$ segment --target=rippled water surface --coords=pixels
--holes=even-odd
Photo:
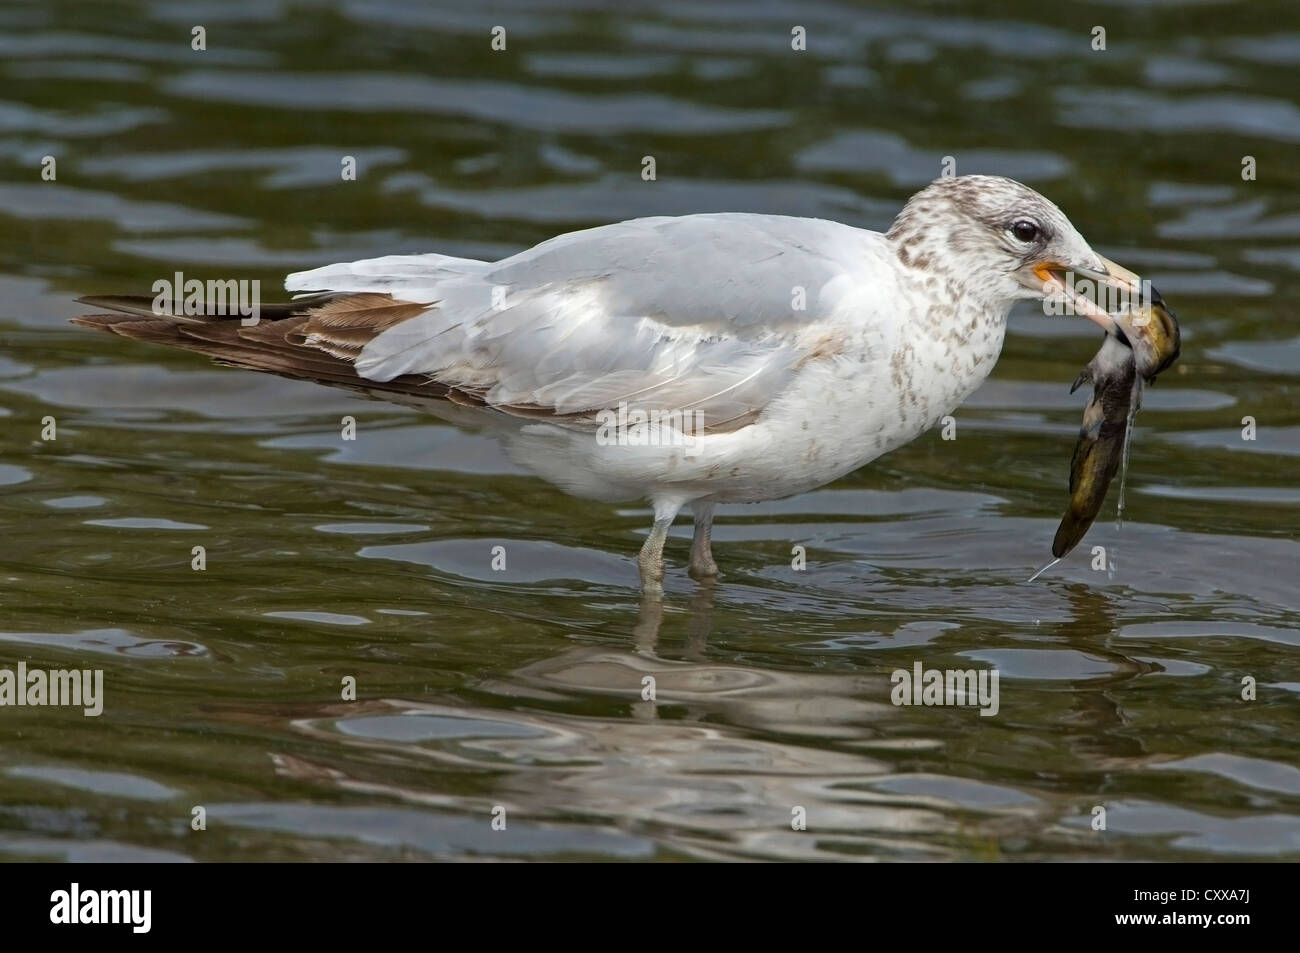
[[[107,698],[98,719],[64,709],[0,708],[0,857],[83,859],[1300,859],[1300,549],[1300,320],[1300,11],[1292,3],[720,3],[405,3],[389,0],[110,3],[54,1],[0,6],[0,580],[0,667],[102,667]],[[489,440],[398,408],[69,327],[78,293],[143,291],[170,273],[280,283],[286,270],[383,253],[431,251],[494,259],[569,229],[647,214],[742,210],[820,216],[880,229],[947,156],[963,171],[1011,174],[1052,196],[1101,252],[1152,278],[1183,321],[1184,357],[1148,394],[1134,441],[1124,528],[1115,529],[1113,496],[1082,547],[1032,585],[1024,581],[1048,559],[1085,394],[1066,391],[1099,342],[1086,324],[1017,311],[995,376],[958,412],[955,441],[936,432],[819,492],[766,505],[721,508],[715,539],[724,580],[701,590],[684,573],[688,524],[673,532],[664,605],[639,605],[633,558],[650,520],[647,509],[576,502],[518,468]],[[889,673],[919,661],[932,668],[997,668],[1001,710],[892,706]],[[356,157],[358,180],[340,182],[340,156]],[[792,25],[807,27],[808,51],[790,50]],[[340,440],[342,416],[356,416],[358,439]],[[207,808],[207,831],[190,830],[193,806]],[[506,546],[507,571],[491,570],[492,547]],[[506,52],[489,48],[496,24],[507,27]],[[207,51],[190,49],[193,26],[206,27]],[[1107,28],[1107,50],[1090,48],[1095,24]],[[657,181],[640,178],[645,155],[657,159]],[[641,700],[645,675],[657,679],[657,701]],[[807,570],[792,569],[792,547],[806,547]]]

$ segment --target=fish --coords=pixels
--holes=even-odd
[[[1060,560],[1083,539],[1102,506],[1111,482],[1127,458],[1128,442],[1136,413],[1140,410],[1144,386],[1151,383],[1178,358],[1181,350],[1180,328],[1176,317],[1156,290],[1148,287],[1148,293],[1123,315],[1114,334],[1107,333],[1100,348],[1072,385],[1070,393],[1091,382],[1094,391],[1087,405],[1071,461],[1068,504],[1052,543],[1052,555]]]

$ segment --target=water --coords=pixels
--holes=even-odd
[[[1144,381],[1139,377],[1134,382],[1133,397],[1127,414],[1120,466],[1118,491],[1116,503],[1116,529],[1121,531],[1123,524],[1125,501],[1125,494],[1133,435],[1136,416],[1141,407],[1144,388]]]
[[[1300,13],[1288,2],[1107,4],[1108,50],[1090,49],[1092,18],[1073,23],[1038,3],[776,4],[497,4],[492,10],[397,2],[119,4],[57,1],[0,8],[0,503],[4,526],[0,666],[102,667],[107,698],[99,719],[64,709],[0,708],[0,857],[93,859],[762,858],[927,859],[1295,859],[1300,856],[1300,554],[1297,550],[1300,339],[1293,316],[1300,283]],[[575,501],[515,468],[491,442],[394,407],[70,328],[76,294],[143,291],[168,276],[258,279],[269,295],[288,270],[369,255],[423,251],[496,258],[566,230],[638,215],[728,209],[819,215],[879,229],[950,154],[960,171],[1017,175],[1055,199],[1102,253],[1151,278],[1183,321],[1184,357],[1148,394],[1134,446],[1125,529],[1101,520],[1074,554],[1030,585],[1023,582],[1048,555],[1085,394],[1067,388],[1098,345],[1090,324],[1016,313],[996,374],[958,413],[955,441],[934,433],[829,487],[789,501],[720,509],[714,548],[726,578],[703,590],[684,576],[689,526],[672,533],[665,604],[640,605],[633,564],[650,512]],[[1000,712],[892,705],[890,672],[925,667],[999,669]],[[1124,558],[1112,577],[1093,551],[1123,540]],[[791,24],[807,27],[808,52],[789,51]],[[489,50],[494,24],[507,26],[507,52]],[[358,180],[340,181],[342,155],[357,158]],[[42,156],[57,157],[57,181],[40,180]],[[340,440],[342,416],[356,416],[358,440]],[[207,51],[190,50],[193,25],[207,27]],[[496,545],[510,554],[506,573],[489,568]],[[193,807],[207,809],[207,831],[191,831]],[[807,571],[792,570],[792,547],[806,547]],[[640,179],[645,155],[656,157],[657,181]],[[1090,829],[1095,806],[1107,808],[1107,831]],[[641,700],[644,676],[656,678],[657,702]]]

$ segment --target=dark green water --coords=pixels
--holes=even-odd
[[[52,3],[0,5],[0,667],[103,668],[106,698],[100,718],[61,708],[0,708],[0,857],[77,859],[784,858],[1020,860],[1024,859],[1300,859],[1300,479],[1300,9],[1290,3],[830,3],[462,4],[371,2]],[[880,229],[947,156],[963,171],[1020,177],[1056,201],[1102,253],[1153,279],[1183,321],[1183,360],[1151,391],[1137,425],[1123,529],[1113,523],[1115,492],[1082,548],[1031,586],[1024,582],[1048,557],[1085,395],[1066,388],[1098,345],[1089,325],[1017,312],[995,376],[957,415],[957,440],[933,433],[828,488],[790,501],[720,511],[714,550],[727,576],[710,592],[684,576],[688,525],[676,529],[663,609],[639,607],[633,561],[649,512],[573,501],[509,463],[493,442],[396,408],[71,328],[78,293],[145,291],[162,276],[259,279],[269,298],[288,270],[378,254],[430,251],[494,259],[569,229],[642,215],[730,209],[812,215]],[[892,706],[889,673],[919,661],[932,668],[998,668],[1001,711]],[[1112,570],[1093,571],[1090,546],[1105,546]],[[357,157],[358,180],[340,181],[342,155]],[[789,49],[794,24],[807,27],[807,52]],[[658,702],[641,701],[642,676],[656,676]],[[356,416],[358,440],[340,440],[342,416]],[[506,573],[488,568],[496,545],[510,553]],[[190,49],[193,25],[207,27],[207,51]],[[791,570],[792,546],[807,547],[807,571]],[[207,808],[207,831],[190,830],[193,806]],[[489,49],[496,24],[507,27],[507,51]],[[658,180],[640,179],[644,155],[656,157]],[[1091,49],[1092,26],[1107,28],[1107,50]],[[57,158],[57,180],[41,181],[44,155]],[[193,546],[206,547],[207,571],[191,570]],[[791,830],[793,807],[806,809],[808,831]],[[1091,830],[1093,807],[1106,807],[1107,830]]]

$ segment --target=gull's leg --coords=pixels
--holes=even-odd
[[[654,523],[637,559],[643,588],[648,592],[661,591],[665,565],[663,557],[663,551],[667,536],[673,522],[682,505],[680,501],[655,501],[654,506]]]
[[[696,503],[691,505],[694,518],[694,530],[688,571],[692,578],[699,580],[710,580],[718,576],[718,568],[711,554],[711,530],[715,505],[711,503]]]

